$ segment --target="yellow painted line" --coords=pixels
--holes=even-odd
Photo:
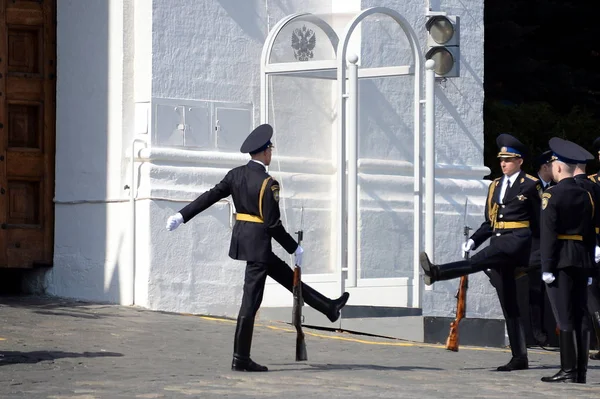
[[[236,324],[237,322],[238,321],[234,320],[220,318],[205,316],[200,316],[200,318],[207,320],[217,321],[222,322],[224,322],[232,324]]]
[[[4,341],[7,339],[5,338],[0,337],[0,341]]]
[[[308,331],[304,331],[305,335],[313,336],[320,338],[331,339],[370,345],[405,347],[423,347],[445,349],[445,345],[430,344],[414,342],[386,342],[367,340],[355,338],[351,338],[332,335],[321,334]],[[509,352],[509,349],[483,347],[461,346],[460,349],[464,350],[479,351],[502,352]],[[212,321],[223,322],[234,324],[238,321],[234,320],[205,316],[198,316],[191,314],[182,314],[188,316],[193,316]],[[260,324],[256,323],[255,326],[264,327],[278,331],[294,333],[295,329],[286,328]],[[528,349],[528,352],[539,354],[547,354],[558,353],[558,352]]]

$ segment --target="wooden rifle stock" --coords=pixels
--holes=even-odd
[[[307,352],[305,340],[305,336],[302,329],[302,307],[304,304],[302,291],[301,268],[298,264],[295,264],[293,275],[293,299],[292,320],[292,324],[296,330],[296,350],[295,361],[307,361]],[[296,232],[298,239],[298,247],[303,240],[303,206],[301,212],[301,229]]]
[[[292,323],[296,330],[296,352],[295,361],[303,361],[307,360],[307,352],[305,340],[305,336],[302,329],[302,311],[303,301],[301,279],[301,269],[297,264],[294,269],[293,286],[293,308]]]
[[[468,286],[468,275],[461,276],[458,290],[456,296],[457,302],[456,315],[455,320],[451,322],[449,334],[446,343],[446,349],[452,351],[457,352],[459,349],[459,324],[462,319],[466,317],[466,297]],[[465,239],[465,242],[468,242],[469,232],[471,228],[467,226],[467,209],[468,197],[465,201],[464,220],[463,235]],[[469,253],[468,251],[464,253],[464,257],[467,261],[469,258]]]
[[[466,312],[466,294],[468,286],[468,276],[462,276],[460,279],[459,289],[456,295],[457,301],[457,305],[456,316],[455,320],[451,322],[449,334],[446,343],[446,349],[457,352],[459,349],[459,324],[462,319],[465,318]]]

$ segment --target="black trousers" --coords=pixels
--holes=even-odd
[[[267,275],[272,278],[289,291],[293,292],[293,270],[282,260],[271,252],[269,262],[247,262],[245,273],[245,277],[242,302],[238,317],[242,317],[247,319],[254,318],[262,302]],[[305,283],[302,283],[302,291],[303,299],[306,304],[330,318],[334,316],[335,310],[335,303]]]
[[[595,312],[600,312],[600,280],[596,277],[594,277],[593,284],[587,287],[588,293],[588,299],[587,306],[589,314],[593,316]]]
[[[293,287],[293,270],[282,260],[272,253],[268,262],[247,262],[245,273],[242,302],[238,316],[234,341],[234,357],[244,360],[248,360],[250,356],[254,322],[255,316],[261,305],[267,276],[272,278],[292,293]],[[334,301],[324,296],[306,284],[302,283],[302,290],[304,302],[330,318],[335,310]]]
[[[525,266],[519,264],[517,259],[502,252],[492,246],[488,246],[473,256],[471,260],[480,270],[491,269],[486,273],[490,277],[492,284],[495,288],[498,296],[505,319],[514,318],[518,318],[520,314],[517,298],[517,289],[515,278],[515,271],[518,266]]]
[[[589,272],[577,267],[567,267],[554,272],[555,277],[555,281],[546,287],[552,309],[561,331],[587,331],[589,328],[587,302],[588,296],[587,281]]]
[[[545,284],[542,279],[541,264],[540,267],[530,271],[527,273],[528,277],[529,305],[529,310],[531,325],[533,331],[544,332],[544,306],[546,291]]]
[[[289,266],[282,260],[273,254],[273,259],[269,263],[251,262],[247,262],[243,290],[243,296],[239,316],[254,318],[262,302],[267,275],[271,277],[287,289],[292,291],[293,285],[293,272]]]

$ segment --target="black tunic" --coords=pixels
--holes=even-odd
[[[237,220],[233,229],[230,246],[229,256],[234,259],[255,262],[266,262],[271,259],[272,249],[271,239],[274,238],[289,254],[294,253],[298,245],[294,239],[286,230],[280,221],[279,196],[279,184],[266,171],[265,167],[255,161],[249,161],[248,164],[230,170],[220,183],[204,193],[191,203],[179,211],[183,217],[185,223],[218,201],[230,195],[232,196],[237,213],[254,216],[262,219],[263,223]]]

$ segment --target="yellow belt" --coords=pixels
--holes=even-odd
[[[600,228],[596,227],[595,230],[596,234],[600,234]]]
[[[236,215],[236,220],[241,221],[251,222],[258,223],[263,223],[263,219],[257,216],[248,214],[238,213]]]
[[[571,235],[559,234],[557,238],[560,240],[568,240],[583,241],[583,239],[582,235]]]
[[[496,221],[494,225],[495,230],[496,229],[511,229],[526,228],[530,226],[530,225],[529,221],[518,221],[512,222]]]

